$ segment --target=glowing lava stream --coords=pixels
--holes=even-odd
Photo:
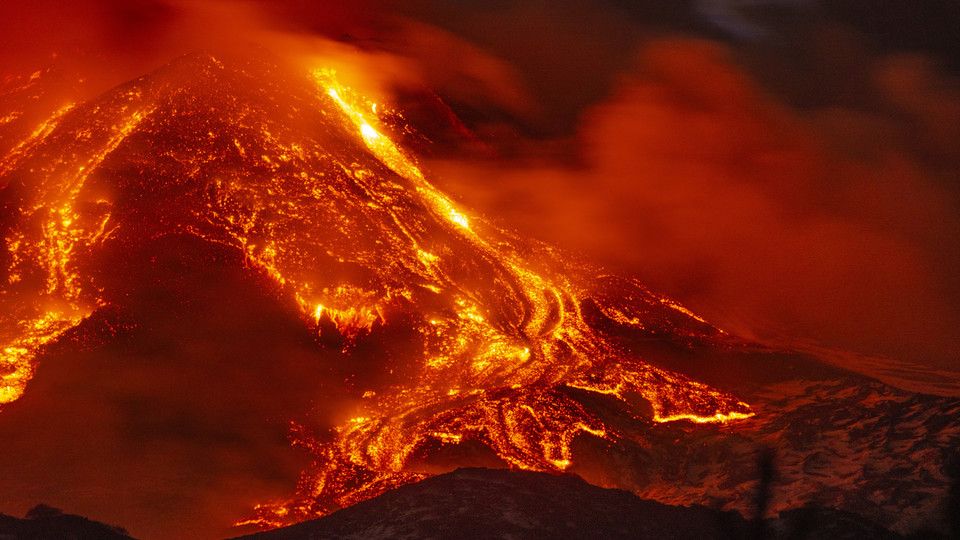
[[[333,442],[322,443],[298,428],[294,441],[310,449],[317,457],[315,469],[303,477],[298,499],[257,506],[257,516],[239,523],[273,527],[346,506],[424,476],[406,469],[414,452],[428,440],[454,445],[469,437],[482,441],[513,467],[536,470],[566,470],[573,462],[571,443],[580,432],[611,440],[620,436],[564,391],[564,387],[613,396],[625,404],[639,395],[652,405],[652,422],[724,423],[753,416],[748,405],[699,383],[620,354],[586,325],[578,300],[585,292],[561,273],[548,277],[502,240],[507,234],[468,216],[427,180],[419,168],[376,125],[377,106],[338,82],[333,70],[319,69],[313,75],[325,95],[337,105],[368,150],[394,173],[409,181],[421,204],[492,264],[522,311],[513,321],[493,320],[484,305],[484,297],[463,287],[445,269],[443,259],[426,248],[395,211],[389,215],[406,236],[429,282],[423,286],[436,293],[455,296],[456,314],[451,318],[432,318],[421,328],[426,344],[423,372],[414,384],[383,395],[365,394],[367,413],[350,419],[338,429]],[[700,318],[667,298],[657,298],[658,303],[700,322]],[[486,230],[502,241],[494,243],[483,238]],[[325,308],[318,304],[315,313],[317,321]],[[307,313],[311,305],[301,299],[301,308]],[[366,189],[376,199],[376,187]],[[462,375],[451,380],[451,370]]]
[[[45,285],[40,298],[22,302],[17,314],[19,320],[9,326],[15,330],[0,336],[0,406],[15,401],[21,397],[33,373],[35,356],[42,347],[56,340],[91,314],[99,304],[96,298],[84,300],[80,277],[75,266],[74,255],[77,249],[98,240],[103,234],[110,215],[108,209],[94,219],[80,213],[77,207],[78,197],[90,175],[148,115],[150,111],[134,111],[121,123],[114,126],[104,145],[86,159],[63,167],[57,171],[53,165],[41,183],[30,206],[21,210],[21,220],[39,225],[41,233],[40,240],[32,243],[22,229],[5,238],[11,261],[6,277],[8,284],[15,286],[35,267],[45,274]],[[68,104],[55,111],[52,116],[40,124],[28,138],[13,148],[0,163],[0,177],[6,176],[17,162],[34,147],[48,137],[74,105]]]
[[[386,134],[374,104],[340,83],[332,71],[318,69],[304,89],[242,86],[253,80],[209,57],[187,67],[202,82],[184,88],[182,78],[167,86],[147,77],[97,103],[58,110],[0,162],[0,177],[23,179],[18,221],[5,238],[9,264],[1,299],[11,312],[0,316],[0,406],[21,397],[38,353],[106,302],[82,264],[109,238],[137,236],[146,226],[153,236],[178,232],[235,249],[291,297],[306,323],[325,333],[333,327],[346,356],[355,343],[398,318],[408,335],[401,373],[376,388],[357,388],[357,409],[345,412],[334,433],[319,434],[295,425],[291,438],[317,457],[292,500],[262,505],[246,523],[267,526],[308,518],[366,499],[424,475],[413,470],[418,450],[473,441],[485,445],[511,467],[547,471],[566,470],[576,463],[571,444],[581,435],[614,441],[625,436],[574,396],[602,395],[640,425],[678,421],[721,424],[751,416],[750,407],[733,396],[645,362],[588,324],[582,306],[589,299],[603,317],[632,331],[658,330],[670,336],[673,327],[656,328],[657,321],[674,318],[682,325],[710,327],[680,305],[629,282],[631,293],[603,299],[590,287],[598,272],[541,244],[521,240],[464,211],[429,182],[418,166]],[[86,181],[135,129],[142,141],[115,157],[136,159],[139,175],[104,174],[102,180],[118,192],[169,177],[154,153],[163,151],[164,164],[177,164],[174,190],[158,181],[156,194],[140,214],[98,198]],[[261,104],[289,102],[292,110],[317,109],[307,129]],[[160,212],[170,224],[139,223],[137,215]],[[251,92],[239,101],[220,93],[240,88]],[[391,368],[400,362],[389,357],[382,364]]]

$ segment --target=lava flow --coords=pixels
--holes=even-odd
[[[292,440],[315,453],[316,465],[304,474],[296,498],[260,506],[243,524],[273,526],[328,512],[424,476],[411,465],[418,452],[431,445],[484,444],[511,467],[558,472],[574,464],[572,443],[579,435],[615,440],[624,435],[583,401],[582,395],[606,396],[639,425],[651,422],[723,423],[753,416],[749,406],[733,396],[645,362],[590,317],[628,333],[698,337],[721,334],[674,301],[651,293],[634,281],[607,277],[545,245],[519,238],[464,210],[429,181],[414,159],[393,140],[398,116],[342,84],[333,70],[319,68],[307,76],[286,74],[268,62],[227,60],[191,56],[86,103],[62,105],[37,126],[23,127],[23,137],[0,163],[4,204],[11,215],[3,222],[4,258],[0,405],[20,398],[43,350],[102,306],[123,303],[98,268],[99,254],[165,235],[189,235],[242,253],[252,271],[269,277],[306,324],[317,330],[319,346],[336,348],[349,362],[359,344],[392,328],[405,328],[407,358],[390,359],[387,382],[355,389],[357,406],[330,435],[293,425]],[[597,292],[614,283],[616,294]]]

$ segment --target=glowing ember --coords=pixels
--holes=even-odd
[[[292,510],[301,518],[357,502],[422,476],[405,470],[413,453],[430,439],[453,445],[471,437],[483,441],[511,466],[533,470],[564,470],[572,464],[571,442],[580,432],[603,438],[616,438],[596,416],[561,391],[564,386],[614,396],[625,403],[632,392],[651,402],[654,422],[687,420],[697,423],[727,422],[753,416],[746,404],[675,374],[671,374],[632,358],[624,358],[586,325],[577,298],[582,292],[564,275],[543,275],[502,240],[505,234],[485,224],[494,241],[471,229],[470,219],[428,181],[422,171],[374,126],[376,119],[361,112],[377,108],[339,83],[331,70],[318,70],[313,74],[326,95],[333,99],[373,155],[412,185],[420,203],[453,226],[450,231],[492,265],[498,279],[491,285],[524,309],[509,317],[487,320],[489,298],[461,289],[454,267],[423,247],[412,237],[405,253],[416,253],[417,260],[403,263],[429,281],[419,285],[437,294],[451,289],[452,309],[446,316],[431,317],[421,329],[427,349],[418,382],[389,394],[367,396],[369,415],[354,417],[338,430],[335,443],[327,445],[297,440],[320,453],[316,472],[304,479],[303,499],[258,507],[259,517],[242,523],[272,526],[288,521]],[[698,321],[705,321],[670,299],[658,298],[659,302]],[[468,392],[449,388],[452,379]],[[392,213],[391,218],[400,224],[402,216]]]
[[[84,212],[79,209],[80,195],[90,175],[103,161],[137,126],[150,112],[141,110],[123,111],[124,115],[117,124],[102,127],[102,144],[90,147],[86,156],[64,156],[41,166],[42,179],[27,200],[21,201],[21,227],[4,238],[11,261],[5,277],[9,286],[4,292],[10,295],[15,308],[2,316],[4,326],[0,341],[0,405],[19,399],[32,375],[34,358],[39,350],[87,317],[100,304],[96,296],[86,295],[74,256],[101,240],[110,217],[110,203],[98,200],[94,208]],[[5,177],[21,162],[31,157],[30,152],[50,137],[65,114],[73,108],[71,104],[58,109],[0,162],[0,175]],[[33,284],[38,277],[43,283],[38,292]]]
[[[5,236],[9,262],[3,307],[20,306],[3,315],[0,404],[17,400],[31,376],[36,353],[107,302],[84,266],[101,245],[115,238],[134,235],[149,221],[152,234],[189,234],[242,252],[248,264],[273,280],[310,327],[339,334],[344,355],[356,341],[397,320],[412,328],[418,353],[397,381],[356,396],[361,405],[328,437],[295,425],[292,440],[314,452],[317,465],[304,476],[295,499],[262,506],[243,524],[276,525],[337,509],[424,476],[410,467],[416,452],[428,446],[480,441],[513,467],[545,471],[565,470],[577,461],[571,446],[579,435],[613,440],[623,436],[575,396],[600,394],[619,403],[637,423],[666,422],[723,423],[752,416],[749,406],[728,394],[648,364],[588,323],[584,305],[588,299],[609,322],[635,330],[658,325],[665,311],[685,325],[710,328],[685,307],[632,285],[616,303],[590,293],[596,270],[557,255],[551,248],[519,239],[466,212],[428,181],[418,165],[394,142],[377,112],[383,109],[339,82],[332,70],[319,69],[297,107],[316,123],[308,135],[221,95],[217,103],[233,103],[223,111],[165,86],[132,86],[106,110],[78,107],[57,111],[4,159],[0,173],[5,178],[30,170],[17,222]],[[177,186],[155,187],[154,217],[116,207],[87,181],[126,139],[136,134],[179,141],[163,158],[177,164]],[[175,120],[205,126],[204,114],[230,117],[228,127],[193,129],[181,145]],[[214,59],[201,68],[215,81],[226,68]],[[95,126],[69,124],[75,113],[100,119]],[[134,175],[120,180],[142,190],[146,181]],[[57,152],[67,144],[84,152]]]

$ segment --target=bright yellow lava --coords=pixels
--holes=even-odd
[[[563,257],[547,246],[520,239],[465,211],[429,181],[417,163],[390,138],[391,127],[377,115],[384,109],[339,82],[334,71],[315,70],[299,110],[318,108],[316,132],[303,132],[268,117],[254,105],[239,104],[225,121],[214,106],[191,109],[189,99],[155,114],[156,104],[131,90],[108,110],[81,105],[56,111],[0,162],[0,182],[16,171],[29,171],[34,181],[15,226],[4,240],[9,257],[0,323],[0,405],[20,398],[33,372],[37,354],[93,313],[104,301],[82,263],[122,226],[124,212],[99,193],[89,193],[88,184],[107,159],[135,132],[166,129],[197,147],[144,137],[164,155],[144,157],[177,165],[174,184],[191,194],[170,202],[158,195],[151,205],[170,204],[182,213],[161,233],[188,234],[242,253],[245,264],[269,279],[298,310],[302,319],[347,358],[380,328],[406,331],[403,370],[382,387],[358,390],[357,410],[348,411],[329,438],[296,425],[291,438],[317,457],[294,499],[260,506],[247,524],[274,525],[328,512],[425,476],[412,465],[424,447],[480,441],[511,467],[555,472],[577,466],[572,444],[579,436],[615,440],[626,436],[583,403],[582,395],[604,395],[640,425],[685,421],[700,424],[724,424],[752,416],[749,406],[731,395],[647,363],[589,324],[588,300],[604,318],[636,332],[658,323],[638,308],[662,310],[682,325],[704,321],[672,300],[635,290],[636,303],[606,301],[591,292],[596,270]],[[73,150],[60,157],[51,139]],[[234,102],[218,95],[218,104]]]
[[[128,111],[122,121],[107,128],[102,144],[86,156],[75,156],[71,159],[45,165],[44,176],[33,194],[32,205],[21,212],[20,220],[40,222],[40,237],[33,239],[20,229],[6,238],[6,247],[11,261],[6,273],[17,308],[17,321],[4,320],[4,330],[0,335],[0,405],[20,399],[33,374],[35,357],[44,346],[56,340],[92,313],[98,304],[96,297],[87,297],[75,259],[76,252],[101,239],[110,216],[109,203],[98,205],[98,215],[92,216],[78,209],[78,199],[90,175],[148,115],[149,111]],[[50,135],[74,106],[70,104],[57,110],[37,127],[28,138],[16,146],[0,162],[0,179]],[[36,291],[19,289],[23,275],[43,275],[44,286],[37,299]]]
[[[316,471],[306,478],[302,498],[258,507],[258,519],[244,521],[270,527],[288,521],[293,514],[303,517],[356,502],[423,476],[407,468],[417,449],[430,440],[452,445],[473,437],[484,441],[509,465],[530,470],[566,470],[575,463],[570,443],[581,434],[614,440],[620,435],[562,389],[567,388],[613,396],[625,403],[639,395],[652,405],[652,423],[684,421],[721,424],[751,417],[748,405],[699,383],[620,354],[587,325],[579,306],[580,289],[569,276],[539,268],[511,246],[502,232],[485,223],[480,226],[426,179],[424,173],[386,134],[373,114],[377,106],[339,82],[332,70],[320,69],[313,74],[324,95],[331,99],[367,150],[386,166],[409,183],[404,196],[412,197],[486,264],[495,277],[490,295],[471,290],[456,269],[456,254],[440,255],[414,233],[401,240],[416,259],[403,263],[421,267],[426,289],[451,300],[452,316],[430,316],[421,329],[426,347],[422,373],[408,387],[365,395],[365,414],[351,418],[338,429],[333,443],[319,443],[303,432],[296,439],[318,456]],[[655,301],[703,324],[703,320],[668,298],[655,297]],[[389,215],[404,231],[415,228],[397,212]],[[638,317],[602,307],[634,325],[642,326]],[[490,310],[501,305],[516,307],[512,314],[496,314]],[[390,208],[392,201],[374,196],[378,207]]]

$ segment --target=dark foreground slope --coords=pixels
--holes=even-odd
[[[68,540],[128,540],[132,538],[121,528],[110,526],[79,516],[64,513],[51,507],[40,505],[29,511],[24,519],[6,515],[0,513],[0,539],[33,540],[63,539]]]
[[[781,538],[882,539],[901,537],[849,514],[825,509],[807,509],[782,513],[779,519],[765,523],[762,529],[734,512],[725,512],[701,506],[672,506],[641,499],[626,491],[600,488],[589,484],[576,476],[475,468],[458,470],[406,486],[319,519],[242,538],[260,540],[286,540],[340,538],[620,538],[687,539],[771,537]]]

